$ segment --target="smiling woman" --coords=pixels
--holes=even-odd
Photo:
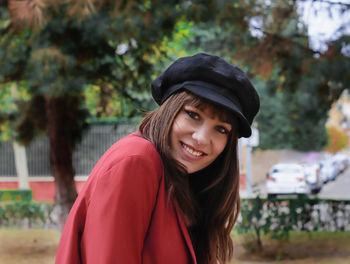
[[[233,255],[233,246],[230,234],[239,212],[239,171],[237,157],[237,141],[239,137],[249,137],[251,133],[251,124],[259,108],[259,97],[245,74],[237,67],[216,56],[202,53],[178,59],[161,75],[152,82],[152,95],[160,107],[146,115],[139,125],[139,130],[114,144],[103,156],[95,166],[74,205],[63,231],[55,263],[142,263],[146,264],[177,263],[227,263]]]
[[[219,116],[213,113],[213,106],[206,105],[203,110],[190,104],[185,104],[180,111],[174,121],[172,128],[170,137],[171,141],[170,147],[171,149],[171,154],[174,159],[184,165],[187,173],[193,173],[202,169],[203,169],[209,165],[221,154],[225,147],[228,139],[228,137],[233,125],[220,120]],[[189,98],[196,98],[192,96],[185,94]]]

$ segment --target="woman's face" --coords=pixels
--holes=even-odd
[[[171,154],[173,158],[185,166],[187,173],[194,173],[210,165],[220,154],[224,149],[227,143],[229,134],[232,128],[231,124],[222,121],[215,115],[213,115],[210,107],[200,109],[190,105],[185,105],[175,119],[171,131],[170,139],[171,141]]]

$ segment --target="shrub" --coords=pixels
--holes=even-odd
[[[316,199],[305,197],[302,198],[268,199],[255,198],[249,199],[242,199],[241,204],[241,211],[236,228],[239,233],[247,233],[254,230],[256,239],[256,243],[258,247],[262,247],[261,234],[270,235],[272,238],[280,240],[288,240],[290,231],[294,230],[303,231],[350,231],[350,200],[336,200]]]
[[[0,202],[19,201],[31,201],[32,199],[32,190],[28,189],[22,190],[16,189],[14,190],[0,190]]]
[[[55,204],[45,203],[39,203],[31,201],[16,201],[14,202],[4,202],[0,203],[0,226],[7,227],[26,227],[30,228],[36,225],[43,226],[46,224],[55,224],[52,220],[51,215]]]

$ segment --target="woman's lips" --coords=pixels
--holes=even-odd
[[[182,142],[181,141],[181,145],[186,152],[191,155],[197,158],[201,157],[207,154],[190,146]]]

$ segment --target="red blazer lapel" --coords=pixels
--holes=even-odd
[[[187,228],[183,220],[179,209],[178,208],[176,203],[174,203],[174,207],[176,212],[177,219],[183,236],[189,251],[193,262],[194,264],[198,264],[197,263],[194,250],[193,247]]]

